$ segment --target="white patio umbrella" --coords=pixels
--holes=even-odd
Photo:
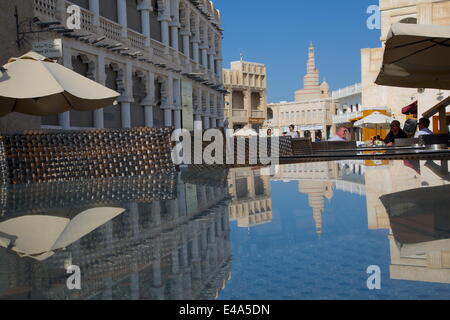
[[[370,129],[374,129],[377,131],[377,135],[379,129],[386,129],[390,128],[390,125],[394,119],[391,117],[385,115],[378,112],[373,112],[373,113],[366,117],[361,119],[358,121],[354,123],[354,127],[366,128]]]
[[[391,126],[390,125],[394,119],[391,117],[385,115],[378,112],[373,112],[373,113],[366,117],[365,117],[354,123],[354,127],[357,127],[373,129],[387,129]]]
[[[120,94],[65,67],[49,59],[34,52],[30,52],[20,57],[10,59],[0,72],[0,117],[12,112],[18,112],[37,116],[52,115],[72,110],[85,111],[93,110],[113,105],[116,99]]]
[[[258,136],[258,134],[255,130],[248,128],[242,128],[234,133],[234,137],[235,136],[245,137]]]
[[[86,210],[78,214],[72,219],[48,215],[29,215],[13,218],[0,223],[0,246],[11,249],[21,256],[27,256],[41,261],[54,254],[56,250],[64,248],[106,223],[125,211],[123,208],[101,207]]]

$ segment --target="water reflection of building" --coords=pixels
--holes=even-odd
[[[329,199],[333,197],[334,189],[350,192],[360,195],[365,195],[364,180],[364,162],[358,161],[340,161],[336,162],[302,163],[290,164],[268,168],[240,168],[230,170],[228,180],[230,195],[232,199],[230,207],[230,220],[238,220],[238,227],[249,227],[272,221],[272,206],[270,181],[298,181],[298,191],[307,195],[309,204],[312,210],[312,215],[316,225],[317,234],[322,234],[322,214],[325,208],[325,198]]]
[[[373,166],[366,166],[365,174],[367,194],[367,201],[369,229],[386,229],[390,228],[389,219],[385,209],[379,198],[384,195],[402,191],[430,186],[442,185],[446,182],[434,173],[429,167],[425,166],[425,161],[404,160],[406,161],[386,161]]]
[[[21,258],[6,249],[0,249],[0,297],[25,299],[36,297],[43,299],[212,299],[217,297],[231,275],[231,251],[229,237],[229,222],[226,184],[210,186],[196,184],[194,189],[190,182],[179,179],[176,198],[150,202],[135,202],[124,204],[126,212],[92,232],[63,251],[42,262]],[[80,266],[82,274],[82,291],[68,291],[65,284],[68,276],[63,266],[71,263]],[[200,204],[195,208],[188,203],[193,200]]]
[[[365,169],[368,162],[363,160],[342,160],[337,162],[338,178],[335,183],[336,190],[344,191],[345,192],[362,196],[366,194],[365,181]]]
[[[266,175],[262,174],[262,169],[258,168],[236,168],[229,171],[228,181],[229,191],[232,200],[230,204],[229,211],[230,221],[236,220],[239,227],[250,227],[267,223],[272,221],[272,204],[270,182],[270,177]]]
[[[406,161],[392,161],[384,163],[378,166],[366,167],[366,177],[367,201],[369,229],[389,229],[390,254],[391,258],[390,273],[391,279],[420,281],[431,282],[450,283],[450,248],[448,244],[448,239],[435,242],[431,245],[423,242],[415,245],[422,250],[405,250],[406,246],[398,242],[398,236],[392,230],[392,220],[397,217],[389,216],[381,200],[384,197],[406,191],[416,190],[419,194],[432,187],[444,186],[450,184],[447,161]],[[430,221],[419,220],[419,216],[411,216],[413,230],[425,229],[424,223],[430,223]],[[402,203],[393,203],[393,205],[402,206],[405,212],[418,209],[409,201]],[[437,209],[432,206],[427,207],[422,204],[424,215],[432,214]],[[437,194],[435,207],[440,205],[439,197],[447,197],[449,194]],[[401,222],[404,228],[408,222],[405,220]],[[441,166],[441,174],[436,170]],[[408,211],[405,206],[411,206]]]
[[[331,199],[333,196],[333,189],[332,182],[328,181],[323,181],[305,180],[300,182],[299,183],[299,192],[304,193],[308,195],[308,202],[313,211],[313,217],[315,222],[316,230],[317,235],[322,233],[322,215],[325,208],[325,203],[324,198]]]

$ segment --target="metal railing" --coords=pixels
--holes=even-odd
[[[122,29],[122,25],[103,17],[100,17],[100,27],[106,37],[113,40],[117,41],[121,41]]]
[[[131,29],[128,29],[128,38],[130,41],[131,45],[135,48],[143,50],[147,49],[146,48],[145,44],[146,42],[146,36],[142,34]]]
[[[57,0],[34,0],[34,11],[36,16],[54,19],[56,18],[57,6]]]
[[[81,15],[81,29],[88,32],[93,33],[95,32],[94,19],[94,13],[84,8],[80,7]],[[67,8],[70,6],[75,4],[69,1],[66,1],[65,5],[67,10]],[[66,9],[66,17],[67,19],[69,16]]]
[[[357,83],[357,84],[340,89],[337,90],[332,92],[332,97],[333,99],[337,99],[354,95],[359,94],[361,94],[362,90],[362,86],[361,83]]]

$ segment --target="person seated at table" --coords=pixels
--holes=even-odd
[[[384,143],[388,146],[393,146],[395,142],[396,139],[406,139],[408,138],[407,134],[401,129],[399,120],[395,120],[390,124],[391,129],[390,131],[384,140]]]
[[[339,126],[337,129],[335,137],[329,139],[328,141],[347,141],[348,128],[344,126]]]
[[[430,120],[427,118],[421,118],[419,121],[418,128],[419,126],[419,131],[415,134],[414,138],[418,138],[423,135],[433,135],[433,133],[429,128],[430,124]]]

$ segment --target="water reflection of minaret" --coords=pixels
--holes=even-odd
[[[332,182],[313,180],[303,180],[299,182],[299,192],[304,193],[308,195],[308,205],[312,208],[313,212],[313,218],[315,222],[316,231],[317,235],[322,235],[322,215],[325,207],[324,200],[325,197],[329,199],[333,198],[333,193]]]

